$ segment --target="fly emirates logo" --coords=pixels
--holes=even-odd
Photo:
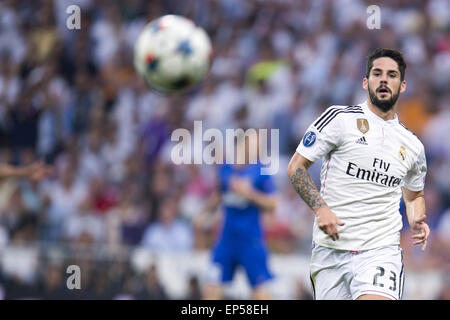
[[[360,167],[356,164],[352,162],[349,162],[346,170],[346,174],[359,179],[369,181],[389,187],[396,187],[400,185],[401,179],[393,175],[389,175],[389,171],[391,164],[383,160],[378,158],[374,158],[373,163],[371,169],[365,169]]]

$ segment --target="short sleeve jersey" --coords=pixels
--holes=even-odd
[[[345,250],[363,250],[400,243],[400,231],[402,227],[402,219],[399,210],[402,193],[401,186],[413,191],[423,190],[427,168],[424,147],[418,138],[398,121],[397,114],[393,120],[384,120],[371,111],[366,103],[354,106],[331,106],[310,125],[297,148],[297,152],[312,162],[322,158],[320,194],[329,207],[345,225],[337,227],[341,239],[334,241],[318,228],[314,221],[313,239],[317,244],[327,247]]]
[[[220,236],[221,241],[228,241],[241,243],[250,241],[262,241],[263,235],[261,223],[259,215],[261,211],[259,207],[239,194],[230,189],[230,180],[233,176],[247,179],[251,184],[253,188],[266,194],[273,194],[276,190],[275,185],[270,175],[263,175],[260,173],[263,166],[259,163],[255,164],[250,164],[240,167],[227,164],[219,166],[219,179],[223,202],[224,220]]]

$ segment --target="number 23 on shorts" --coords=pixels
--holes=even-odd
[[[373,284],[374,286],[385,287],[385,284],[383,283],[386,278],[391,281],[390,283],[389,290],[391,290],[395,292],[397,289],[397,276],[395,272],[394,271],[390,271],[389,278],[386,274],[385,268],[381,267],[382,266],[378,266],[376,267],[377,273],[374,275],[373,280]]]

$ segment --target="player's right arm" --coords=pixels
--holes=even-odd
[[[310,176],[307,169],[314,163],[301,155],[297,152],[295,152],[288,165],[287,174],[291,183],[296,191],[309,207],[312,209],[316,216],[317,225],[320,229],[331,237],[334,241],[339,239],[339,235],[337,229],[337,225],[341,226],[345,224],[338,219],[336,215],[331,211],[321,196]]]
[[[305,202],[314,212],[316,216],[316,226],[331,237],[333,241],[338,240],[339,236],[337,226],[345,225],[330,209],[320,194],[312,180],[308,172],[308,168],[316,161],[330,154],[337,149],[343,144],[343,132],[345,132],[345,128],[341,122],[342,118],[339,114],[352,113],[362,113],[359,106],[331,106],[324,111],[308,128],[297,148],[288,166],[287,173],[292,184],[296,191]]]
[[[0,164],[0,179],[9,178],[27,178],[38,181],[44,178],[52,173],[52,169],[48,167],[42,162],[37,162],[27,166],[14,166],[7,164]]]

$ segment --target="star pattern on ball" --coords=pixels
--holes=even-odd
[[[165,19],[159,19],[156,21],[150,26],[153,32],[155,33],[167,27],[167,23],[163,20]]]
[[[156,67],[157,68],[159,61],[155,57],[153,54],[148,54],[145,56],[145,60],[147,65],[147,69],[151,71],[155,71]]]
[[[192,53],[192,48],[190,42],[187,40],[185,40],[180,42],[177,48],[177,52],[181,53],[184,57],[191,55]]]

